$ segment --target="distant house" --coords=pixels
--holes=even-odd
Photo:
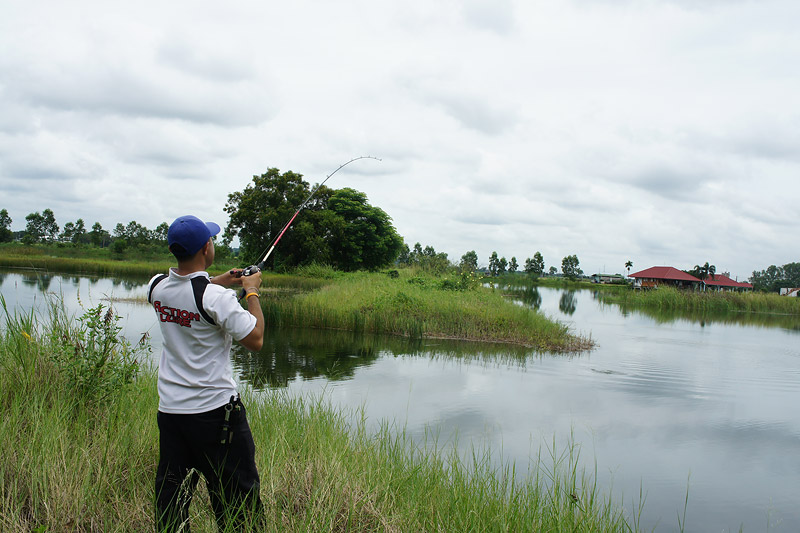
[[[607,284],[612,283],[622,283],[625,281],[624,277],[620,274],[601,274],[593,274],[591,277],[592,282],[597,283]]]
[[[739,282],[731,279],[727,276],[722,274],[713,274],[708,276],[705,280],[703,280],[708,290],[724,291],[728,291],[732,290],[737,291],[745,291],[752,290],[753,288],[752,284]]]
[[[781,288],[780,291],[780,295],[783,295],[791,297],[800,297],[800,288]]]
[[[704,280],[672,267],[659,266],[650,268],[628,276],[634,279],[634,288],[653,288],[659,286],[671,286],[681,288],[689,288],[701,290],[728,291],[732,290],[745,291],[754,289],[752,284],[735,281],[723,274],[711,274]]]
[[[669,286],[681,288],[701,289],[703,281],[674,267],[664,266],[656,266],[629,275],[634,281],[633,288],[652,288],[660,286]]]

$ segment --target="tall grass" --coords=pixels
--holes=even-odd
[[[362,415],[335,410],[321,399],[295,398],[273,393],[244,395],[256,444],[268,531],[637,531],[637,516],[629,517],[596,487],[593,476],[581,470],[574,445],[563,452],[546,454],[531,465],[531,475],[519,476],[512,467],[494,467],[490,452],[475,452],[467,459],[432,442],[412,443],[403,431],[394,431],[387,423],[376,433],[368,432]],[[101,401],[85,401],[92,396],[71,386],[69,373],[61,361],[65,345],[74,345],[75,333],[83,328],[62,313],[45,323],[32,314],[17,316],[6,311],[0,342],[0,530],[10,532],[51,531],[105,532],[153,530],[153,485],[157,463],[156,392],[154,371],[147,369],[127,384],[121,384]],[[208,500],[200,487],[190,510],[194,531],[217,531]]]
[[[571,334],[565,325],[554,321],[535,311],[517,306],[505,300],[500,292],[481,288],[473,290],[447,290],[458,285],[458,280],[411,276],[407,272],[394,278],[384,274],[360,272],[342,275],[317,291],[284,297],[266,298],[263,304],[267,323],[272,326],[296,326],[339,329],[361,332],[394,334],[416,338],[444,338],[511,343],[542,350],[561,351],[576,351],[588,349],[592,344],[591,340]]]
[[[158,273],[167,271],[168,267],[175,266],[175,261],[169,253],[149,253],[137,254],[135,250],[130,251],[120,258],[113,258],[108,250],[89,247],[76,247],[51,245],[46,247],[40,246],[24,246],[14,243],[0,246],[0,266],[5,267],[44,270],[51,272],[87,274],[102,276],[148,278]],[[211,275],[220,273],[233,267],[233,264],[213,265],[210,270]]]
[[[789,315],[800,315],[800,299],[785,297],[775,294],[758,293],[750,292],[683,291],[668,287],[660,287],[656,290],[622,290],[597,293],[596,297],[601,301],[607,303],[614,303],[634,307],[643,307],[667,310],[683,310],[709,312],[777,313]]]

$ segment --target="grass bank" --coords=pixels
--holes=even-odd
[[[684,291],[666,287],[660,287],[656,290],[622,290],[598,292],[595,297],[602,302],[622,305],[631,308],[646,308],[664,310],[683,310],[699,312],[720,313],[768,313],[800,316],[800,299],[796,298],[782,297],[776,294],[732,292],[696,291]]]
[[[578,351],[590,349],[593,344],[591,339],[572,334],[564,324],[552,320],[541,313],[508,302],[499,291],[462,284],[462,280],[421,276],[411,270],[402,270],[394,277],[381,273],[339,273],[317,291],[264,299],[263,306],[268,325],[275,327],[292,326],[338,329],[360,332],[393,334],[416,338],[443,338],[510,343],[541,350],[558,351]]]
[[[140,253],[133,249],[119,255],[114,255],[109,248],[77,247],[68,244],[34,245],[24,245],[17,243],[0,244],[0,267],[36,269],[50,272],[84,274],[103,276],[147,278],[157,273],[165,271],[176,263],[169,252],[155,253],[151,251],[144,251]],[[221,263],[212,267],[212,274],[218,274],[234,266],[220,261]]]
[[[376,433],[367,432],[362,418],[337,411],[322,401],[271,394],[246,397],[262,480],[261,490],[269,531],[555,531],[598,532],[637,531],[639,508],[630,518],[595,486],[594,476],[579,470],[576,448],[546,454],[531,466],[531,475],[521,477],[511,468],[494,468],[489,454],[475,452],[468,461],[431,443],[416,443],[385,425]],[[44,322],[34,316],[5,316],[0,335],[0,527],[5,532],[53,531],[139,532],[153,530],[152,506],[158,435],[155,420],[157,397],[154,373],[146,369],[131,373],[136,350],[116,337],[115,318],[98,306],[77,324],[56,307],[52,317]],[[190,509],[194,531],[216,531],[211,510],[201,485]]]

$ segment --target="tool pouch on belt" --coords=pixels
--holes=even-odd
[[[220,438],[220,444],[231,444],[234,434],[231,425],[231,415],[233,412],[240,413],[242,406],[239,396],[231,396],[229,403],[224,405],[224,418]]]

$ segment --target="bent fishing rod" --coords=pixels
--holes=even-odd
[[[308,204],[320,189],[333,175],[346,166],[358,160],[365,159],[373,159],[378,161],[382,161],[382,159],[372,156],[367,155],[354,158],[342,164],[330,174],[319,184],[315,188],[301,204],[277,236],[270,244],[266,253],[263,258],[259,263],[247,267],[241,271],[241,275],[248,276],[260,271],[264,269],[267,260],[281,239],[298,215]]]

